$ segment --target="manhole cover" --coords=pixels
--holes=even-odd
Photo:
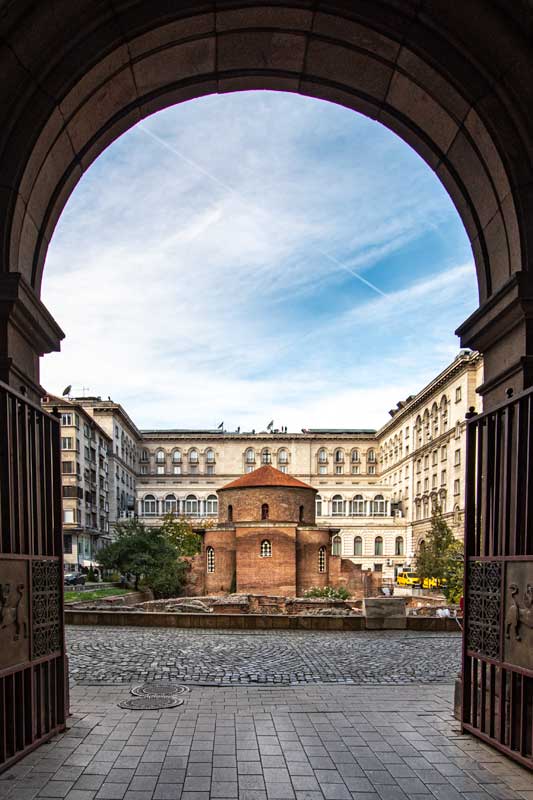
[[[173,697],[159,695],[157,696],[147,696],[130,698],[118,703],[118,706],[125,709],[134,710],[155,710],[174,707],[182,704],[183,700]]]
[[[162,696],[169,697],[181,694],[189,691],[188,687],[169,682],[151,682],[131,689],[131,694],[138,697],[153,696]]]

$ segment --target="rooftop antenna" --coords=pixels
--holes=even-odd
[[[84,386],[82,386],[82,393],[83,397],[85,397],[87,392],[89,391],[90,387]]]
[[[72,385],[68,385],[64,390],[62,394],[63,397],[68,397],[72,389]]]

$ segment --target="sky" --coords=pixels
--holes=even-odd
[[[67,335],[60,353],[44,357],[40,381],[48,392],[59,393],[70,383],[73,395],[98,395],[119,401],[140,428],[214,428],[222,422],[227,430],[264,430],[270,421],[293,430],[322,427],[380,428],[397,401],[419,390],[456,356],[460,344],[453,331],[477,306],[477,285],[469,241],[453,204],[434,173],[407,144],[378,123],[338,105],[273,91],[208,96],[169,108],[141,122],[111,144],[83,176],[65,207],[50,245],[44,274],[43,300]]]

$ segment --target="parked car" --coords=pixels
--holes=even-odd
[[[86,576],[79,573],[72,572],[74,573],[66,573],[64,576],[64,585],[68,586],[79,585],[84,585],[86,582]]]

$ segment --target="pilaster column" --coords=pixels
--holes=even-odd
[[[47,353],[59,350],[64,334],[46,308],[36,295],[32,288],[20,273],[0,273],[0,380],[36,402],[45,393],[39,383],[39,357]]]
[[[483,397],[485,411],[508,399],[508,390],[512,390],[515,394],[533,385],[533,274],[522,271],[513,274],[505,284],[476,310],[456,331],[461,340],[461,345],[482,352],[484,359],[484,381],[478,391]]]

